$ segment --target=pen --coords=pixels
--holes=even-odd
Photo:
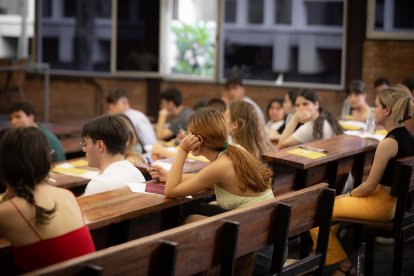
[[[146,156],[146,159],[149,167],[152,167],[152,161],[150,157],[148,156]],[[156,182],[160,182],[159,178],[154,178],[153,180]]]
[[[299,148],[312,151],[323,153],[327,153],[328,151],[324,149],[316,148],[309,147],[305,146],[299,146]]]

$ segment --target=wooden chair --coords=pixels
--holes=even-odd
[[[365,261],[364,265],[365,271],[365,275],[374,275],[373,267],[374,261],[375,240],[376,236],[381,236],[395,239],[394,255],[393,260],[393,275],[402,275],[404,238],[407,230],[414,228],[414,213],[409,211],[407,207],[408,195],[409,193],[414,191],[414,175],[413,171],[414,167],[414,156],[398,159],[397,159],[394,171],[394,181],[391,188],[391,195],[396,196],[397,200],[394,218],[391,222],[378,222],[359,220],[340,218],[335,218],[335,221],[342,222],[348,222],[362,224],[366,227],[366,240]]]

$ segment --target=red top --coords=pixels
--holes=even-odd
[[[16,264],[25,272],[34,270],[57,263],[73,258],[90,253],[95,252],[95,247],[88,228],[86,225],[77,229],[60,236],[47,239],[42,239],[34,227],[30,224],[11,199],[11,202],[39,239],[39,241],[31,244],[20,246],[11,246]]]

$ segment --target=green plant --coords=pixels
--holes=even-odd
[[[187,74],[202,76],[212,76],[214,72],[215,49],[214,44],[215,33],[214,29],[208,28],[206,24],[202,23],[198,23],[193,25],[179,22],[176,25],[172,26],[172,31],[175,35],[176,39],[175,43],[178,51],[177,61],[175,65],[172,69],[172,72],[176,73]]]

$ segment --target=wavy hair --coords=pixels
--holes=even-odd
[[[0,142],[0,174],[2,181],[8,184],[14,191],[16,196],[24,199],[35,208],[35,220],[36,224],[40,224],[47,223],[53,216],[56,210],[56,205],[51,209],[46,209],[38,205],[33,194],[35,187],[46,180],[49,175],[52,157],[48,143],[43,133],[37,127],[23,127],[21,128],[15,128],[7,130]]]
[[[390,87],[378,93],[377,97],[383,108],[389,108],[391,113],[390,118],[394,124],[399,124],[413,117],[413,98],[410,90],[405,86],[401,84],[397,84]]]
[[[250,190],[256,192],[261,192],[265,191],[271,187],[271,183],[272,171],[264,164],[247,151],[240,147],[231,145],[227,145],[227,139],[228,135],[224,116],[218,111],[212,108],[207,107],[196,111],[190,118],[188,122],[188,128],[196,135],[200,135],[203,140],[204,146],[213,150],[224,151],[227,147],[227,154],[233,164],[235,171],[238,185],[241,191]]]
[[[261,159],[262,153],[274,151],[274,148],[265,132],[263,122],[259,118],[256,110],[253,105],[247,102],[240,100],[231,101],[228,107],[230,115],[231,122],[237,122],[237,128],[230,133],[235,143],[240,145],[259,159]]]

